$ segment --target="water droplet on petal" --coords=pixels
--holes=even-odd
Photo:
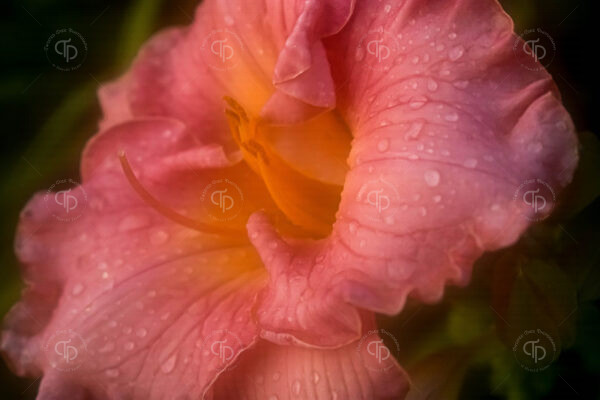
[[[381,152],[385,152],[389,149],[390,143],[388,138],[380,140],[377,146],[378,150]]]
[[[466,160],[465,161],[463,164],[465,167],[470,168],[474,168],[477,166],[478,162],[476,159],[470,158]]]
[[[164,231],[160,230],[153,233],[152,234],[150,238],[150,241],[152,245],[158,245],[163,244],[167,242],[169,238],[169,235]]]
[[[452,32],[453,33],[449,33],[448,37],[450,37],[448,38],[452,40],[456,39],[457,35],[456,33]]]
[[[136,331],[136,335],[141,338],[145,337],[147,334],[147,330],[144,328],[140,328]]]
[[[423,107],[427,102],[427,98],[426,98],[422,96],[418,96],[411,98],[409,102],[409,106],[413,109],[415,109],[415,110]]]
[[[437,186],[439,184],[440,180],[440,175],[438,171],[432,170],[430,170],[425,172],[424,177],[426,182],[428,186],[433,187]]]
[[[125,350],[126,350],[130,351],[134,349],[135,345],[133,342],[126,342],[124,346]]]
[[[313,381],[315,384],[319,383],[320,379],[320,377],[319,373],[315,371],[313,374]]]
[[[433,201],[436,203],[439,203],[441,201],[442,197],[443,196],[437,195],[433,197]]]
[[[143,228],[149,225],[150,221],[148,217],[144,215],[138,215],[132,214],[134,215],[129,215],[122,220],[119,224],[118,229],[121,232],[125,232]]]
[[[436,91],[438,88],[438,84],[435,80],[431,79],[429,79],[427,85],[428,90],[432,92]]]
[[[108,343],[106,343],[103,347],[98,350],[99,353],[107,353],[113,351],[115,347],[114,343],[110,342]]]
[[[355,60],[357,61],[361,61],[363,60],[365,56],[365,52],[363,48],[362,47],[358,47],[355,53]]]
[[[352,233],[356,233],[357,229],[357,224],[355,222],[351,222],[349,225],[349,232]]]
[[[445,116],[445,120],[449,122],[455,122],[459,120],[459,117],[457,113],[451,112],[453,113],[448,114]]]
[[[461,46],[457,46],[450,50],[449,55],[450,60],[455,61],[459,59],[463,56],[464,52],[464,48]]]
[[[405,140],[413,140],[417,138],[420,134],[424,126],[423,122],[418,121],[411,124],[404,136]]]
[[[177,355],[173,355],[162,365],[161,370],[166,374],[167,374],[173,371],[176,365],[177,359]]]
[[[302,390],[301,383],[299,380],[295,380],[292,385],[292,390],[293,394],[298,395],[301,393],[301,388]]]
[[[278,381],[280,379],[281,375],[279,372],[275,372],[272,377],[273,381]]]
[[[107,376],[110,378],[115,378],[119,376],[119,371],[116,369],[109,369],[105,371],[106,376]]]
[[[82,293],[84,289],[84,286],[80,283],[78,283],[74,285],[71,293],[72,293],[73,296],[76,296]]]

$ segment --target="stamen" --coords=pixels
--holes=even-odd
[[[178,224],[197,231],[214,234],[239,234],[243,231],[234,229],[224,228],[196,221],[180,214],[164,205],[147,191],[139,181],[135,175],[128,161],[124,151],[120,151],[118,156],[124,173],[128,181],[132,187],[145,203],[162,215]]]
[[[228,96],[224,96],[224,98],[223,98],[226,102],[233,110],[238,116],[246,122],[249,122],[249,119],[243,107],[235,100],[232,97]]]

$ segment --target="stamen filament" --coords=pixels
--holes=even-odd
[[[147,191],[139,181],[135,175],[128,161],[124,151],[121,151],[118,155],[122,169],[129,183],[142,200],[155,210],[162,215],[178,224],[194,230],[206,233],[226,235],[234,234],[238,235],[243,231],[234,229],[218,227],[205,223],[196,221],[180,214],[164,205]]]

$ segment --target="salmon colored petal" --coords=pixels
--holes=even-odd
[[[256,347],[240,357],[240,363],[234,368],[222,375],[216,383],[214,390],[215,398],[231,398],[246,397],[250,399],[275,398],[284,400],[294,398],[317,399],[395,399],[404,398],[409,386],[407,376],[398,364],[394,356],[400,350],[397,343],[392,343],[393,349],[388,348],[383,342],[380,334],[390,335],[384,330],[374,330],[375,322],[372,313],[361,313],[360,319],[363,323],[363,330],[361,338],[345,346],[326,350],[302,347],[274,345],[268,342],[262,342]]]
[[[292,0],[228,1],[204,1],[197,9],[194,22],[189,28],[170,29],[157,35],[143,47],[127,76],[101,88],[100,97],[105,116],[101,127],[106,128],[127,118],[158,116],[175,118],[184,122],[194,134],[207,140],[223,143],[231,140],[223,112],[222,95],[234,97],[252,113],[258,115],[268,101],[262,114],[275,117],[281,121],[305,120],[326,108],[333,108],[336,103],[335,90],[325,49],[320,40],[341,30],[350,17],[354,7],[354,0],[338,0],[329,2]]]
[[[295,282],[294,287],[283,289],[271,284],[262,298],[259,316],[263,336],[280,343],[297,341],[318,346],[349,343],[362,331],[351,309],[355,306],[390,314],[400,312],[408,294],[429,302],[440,300],[446,283],[467,284],[473,263],[483,252],[513,244],[532,221],[532,209],[514,198],[521,185],[531,179],[546,182],[556,194],[569,183],[577,162],[577,142],[570,116],[561,104],[552,79],[542,67],[525,69],[512,50],[515,43],[522,44],[512,30],[512,22],[494,0],[406,1],[390,4],[366,1],[358,3],[353,17],[341,33],[326,42],[335,79],[348,82],[341,90],[338,105],[354,135],[342,199],[331,236],[322,242],[299,242],[279,237],[262,216],[253,217],[248,224],[250,235],[270,273],[272,282]],[[382,63],[366,48],[370,42],[389,46],[390,54]],[[331,320],[337,334],[330,336],[329,327],[320,322]],[[547,212],[555,205],[553,199],[547,198]]]
[[[97,136],[88,147],[83,164],[84,184],[68,193],[78,199],[83,210],[77,219],[70,221],[56,220],[63,206],[54,201],[54,194],[41,193],[33,198],[22,213],[16,244],[17,254],[23,265],[27,287],[22,300],[8,315],[2,337],[2,349],[19,374],[44,375],[39,398],[75,398],[85,391],[99,398],[131,398],[160,399],[188,395],[200,398],[220,372],[257,339],[258,331],[251,312],[256,296],[266,282],[261,263],[253,248],[241,238],[209,235],[177,225],[143,202],[118,168],[117,149],[126,149],[134,165],[142,171],[155,163],[161,166],[161,177],[173,180],[167,188],[187,199],[176,204],[179,209],[198,199],[183,189],[191,187],[198,193],[207,167],[221,166],[222,160],[211,147],[198,149],[197,153],[209,156],[200,160],[205,170],[183,173],[178,158],[190,159],[191,148],[178,151],[187,141],[180,124],[166,119],[121,124]],[[148,184],[148,189],[164,196],[165,187]],[[140,177],[146,184],[158,174],[151,172]],[[171,132],[164,143],[155,142],[166,130]],[[150,141],[162,147],[163,155],[149,145]]]
[[[232,399],[245,398],[249,400],[273,399],[286,400],[301,398],[306,399],[350,399],[363,400],[403,399],[408,390],[408,381],[405,374],[392,357],[388,366],[378,369],[373,367],[377,362],[371,365],[364,359],[374,356],[368,353],[367,346],[372,343],[372,350],[376,345],[377,335],[370,336],[372,342],[356,342],[335,350],[322,350],[297,347],[275,345],[267,342],[262,342],[251,350],[243,354],[235,368],[222,375],[217,381],[213,390],[215,399]]]

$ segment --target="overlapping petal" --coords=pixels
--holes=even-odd
[[[282,298],[276,290],[269,289],[259,315],[264,337],[305,342],[313,336],[311,344],[322,345],[324,335],[314,336],[323,319],[346,324],[336,339],[348,343],[361,329],[352,322],[353,306],[391,314],[399,312],[409,294],[430,302],[441,299],[445,283],[467,284],[473,262],[484,252],[512,244],[532,222],[523,211],[523,203],[513,199],[520,185],[531,179],[540,179],[558,192],[570,181],[577,162],[577,143],[571,118],[562,106],[550,76],[542,67],[525,69],[513,51],[514,42],[522,44],[512,30],[512,22],[496,1],[403,1],[387,5],[379,2],[359,2],[353,17],[343,31],[326,42],[334,77],[342,83],[338,104],[354,136],[342,198],[333,232],[328,239],[312,244],[281,239],[261,216],[251,220],[248,228],[274,282],[299,282],[292,297]],[[377,57],[374,46],[367,50],[369,41],[390,47],[389,58]]]
[[[79,220],[65,223],[54,220],[56,205],[37,195],[24,210],[16,244],[28,284],[23,301],[12,310],[1,344],[20,374],[44,374],[40,398],[101,396],[113,398],[198,398],[205,395],[292,398],[396,398],[406,393],[406,380],[398,366],[377,373],[367,369],[355,347],[365,333],[365,310],[397,314],[410,294],[428,302],[441,299],[445,283],[467,284],[473,262],[484,252],[512,244],[531,222],[513,197],[520,184],[529,179],[543,180],[557,192],[569,183],[577,161],[575,130],[549,75],[541,68],[524,68],[514,53],[512,23],[495,0],[373,1],[203,1],[192,26],[163,32],[148,43],[127,75],[100,90],[104,118],[101,133],[92,139],[82,158],[83,185],[71,194],[87,197],[87,208]],[[225,114],[223,96],[233,97],[249,117],[266,125],[263,143],[251,143],[259,156],[263,146],[282,159],[275,166],[253,160],[239,148]],[[231,178],[244,196],[233,219],[215,219],[206,203],[206,187]],[[332,186],[330,203],[345,172],[343,192],[331,235],[321,240],[299,239],[297,225],[313,233],[329,232],[327,219],[331,206],[318,210],[321,182]],[[56,338],[61,344],[83,342],[79,369],[57,369]],[[318,148],[325,142],[336,149],[310,152],[310,146],[299,146],[304,130],[321,119],[337,133],[321,141],[313,131],[304,138]],[[353,135],[347,171],[340,163],[346,148],[345,123]],[[283,192],[299,176],[309,184]],[[240,358],[236,368],[221,372]]]
[[[204,157],[189,159],[188,135],[181,124],[168,120],[145,120],[119,125],[97,136],[88,147],[83,164],[84,184],[69,193],[88,205],[80,218],[74,221],[59,221],[54,218],[61,205],[47,200],[44,193],[34,197],[23,212],[17,240],[17,253],[24,266],[28,287],[24,300],[12,310],[2,339],[2,347],[22,374],[44,374],[40,398],[52,398],[86,392],[102,398],[177,398],[181,396],[201,397],[220,372],[258,338],[258,331],[251,312],[255,298],[266,282],[264,270],[253,248],[235,236],[205,234],[175,224],[142,201],[120,170],[117,151],[126,151],[134,166],[148,172],[139,178],[148,183],[160,176],[164,181],[147,186],[159,194],[168,190],[186,200],[170,206],[183,208],[199,195],[203,183],[214,177],[192,164],[182,166],[196,171],[186,174],[174,160],[198,161],[204,168],[221,167],[224,161],[215,147],[197,148]],[[73,346],[77,354],[68,366],[56,359],[65,345]],[[227,339],[232,352],[224,359],[211,349],[212,344]],[[189,382],[174,387],[173,382]],[[249,191],[246,199],[252,202]]]

